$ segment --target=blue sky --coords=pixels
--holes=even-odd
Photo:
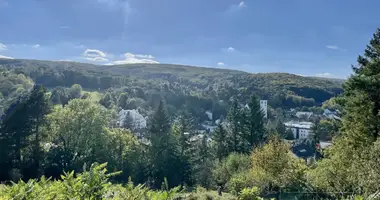
[[[355,64],[356,57],[361,54],[376,28],[380,27],[380,12],[378,12],[380,1],[376,0],[275,0],[120,0],[0,0],[0,57],[52,60],[69,60],[99,64],[144,63],[170,63],[234,69],[252,72],[286,72],[304,75],[346,78],[351,72],[351,64]]]

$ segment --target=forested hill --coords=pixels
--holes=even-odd
[[[284,106],[289,107],[314,106],[342,92],[342,81],[338,80],[299,76],[285,73],[263,73],[255,74],[234,70],[197,67],[167,64],[138,64],[116,65],[95,65],[82,63],[62,61],[48,61],[13,59],[0,59],[0,67],[10,69],[18,73],[22,73],[32,78],[37,84],[41,84],[47,87],[56,87],[58,86],[69,87],[75,84],[79,84],[84,88],[90,90],[106,90],[110,88],[138,88],[145,92],[153,90],[158,91],[169,90],[176,94],[180,93],[184,95],[201,97],[209,99],[227,100],[233,96],[237,96],[242,101],[249,99],[248,96],[254,93],[264,99],[268,99],[271,106],[276,107]]]

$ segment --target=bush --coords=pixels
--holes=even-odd
[[[100,199],[133,200],[137,199],[142,200],[166,200],[173,199],[179,190],[179,187],[170,190],[156,191],[150,190],[143,185],[134,186],[131,180],[129,182],[125,187],[118,185],[113,185],[108,181],[110,177],[119,173],[107,173],[106,167],[107,163],[99,165],[94,163],[91,167],[90,170],[76,175],[72,172],[62,175],[62,180],[56,181],[52,181],[43,177],[39,181],[31,179],[27,182],[21,181],[14,183],[10,186],[0,185],[0,199],[70,199]]]
[[[228,189],[232,194],[236,195],[240,193],[244,188],[248,188],[254,186],[254,180],[250,171],[251,170],[247,170],[240,173],[234,174],[231,178],[227,184],[228,185]]]
[[[256,187],[252,187],[254,188],[245,188],[239,192],[238,200],[261,200],[264,198],[260,198],[259,195],[259,189]]]
[[[242,172],[247,170],[251,168],[251,164],[250,157],[247,155],[233,153],[219,163],[217,163],[215,169],[213,169],[213,178],[217,185],[223,185],[227,184],[234,175]]]

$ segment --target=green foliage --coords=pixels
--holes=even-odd
[[[358,65],[353,67],[354,73],[346,82],[344,87],[345,89],[343,96],[337,100],[343,109],[344,117],[340,135],[334,140],[334,144],[326,153],[325,159],[318,162],[316,167],[309,172],[309,179],[314,190],[324,193],[331,193],[334,198],[344,198],[352,194],[359,194],[365,196],[372,194],[379,191],[379,166],[373,163],[378,163],[379,159],[379,144],[380,118],[379,114],[380,108],[379,81],[378,81],[380,62],[380,29],[378,29],[373,36],[363,55],[357,58]]]
[[[223,158],[227,157],[228,156],[230,143],[229,138],[227,134],[227,130],[224,127],[222,123],[219,123],[217,127],[213,133],[212,132],[213,146],[213,151],[215,152],[215,156],[216,156],[219,162],[221,162]]]
[[[92,163],[96,161],[103,162],[107,160],[107,150],[106,148],[108,139],[107,132],[107,126],[110,119],[110,113],[104,108],[99,105],[94,103],[87,99],[73,99],[64,108],[60,106],[56,106],[53,112],[47,116],[47,122],[46,131],[49,132],[50,141],[54,147],[52,150],[47,152],[55,162],[49,164],[48,168],[53,168],[53,166],[58,166],[62,169],[80,171],[80,169],[84,163]]]
[[[249,108],[245,111],[246,115],[244,116],[247,133],[245,133],[245,137],[248,142],[249,146],[248,148],[248,152],[252,150],[252,148],[256,147],[260,145],[265,142],[266,138],[266,135],[264,127],[264,114],[261,109],[260,106],[260,102],[257,98],[256,96],[252,95],[248,105]]]
[[[306,166],[304,162],[293,155],[289,150],[289,145],[281,141],[279,138],[275,137],[268,142],[268,144],[254,150],[251,157],[252,159],[252,171],[255,181],[262,191],[265,193],[279,192],[281,190],[288,190],[292,191],[302,189],[305,179]]]
[[[254,188],[245,188],[239,193],[238,200],[261,200],[264,198],[260,198],[259,195],[259,191],[257,187],[252,187]]]
[[[233,174],[227,184],[228,189],[231,193],[236,195],[240,193],[243,189],[248,187],[252,187],[256,185],[256,183],[251,171],[250,170],[247,170]]]
[[[156,191],[150,190],[143,185],[139,185],[135,187],[131,181],[124,187],[120,185],[113,185],[109,182],[109,178],[118,174],[119,173],[107,173],[106,167],[107,163],[98,165],[96,163],[91,165],[89,170],[79,174],[74,174],[74,172],[66,173],[61,176],[61,180],[57,180],[53,181],[42,176],[39,181],[32,179],[27,182],[19,181],[18,183],[14,183],[10,186],[1,185],[0,190],[0,199],[50,199],[117,199],[134,200],[138,199],[145,200],[166,200],[173,199],[179,191],[178,187],[170,190]]]
[[[21,73],[18,73],[13,71],[9,71],[2,68],[0,68],[0,115],[2,115],[11,104],[17,101],[18,97],[23,95],[27,92],[31,91],[31,88],[32,90],[34,84],[33,80]]]
[[[213,173],[214,181],[215,181],[217,185],[221,185],[222,186],[226,185],[228,190],[231,191],[239,192],[240,191],[236,191],[236,185],[235,187],[236,182],[239,182],[238,178],[240,174],[244,174],[247,170],[251,168],[250,156],[244,154],[240,154],[232,153],[227,157],[220,162],[216,163],[214,168],[212,172]],[[233,184],[230,182],[233,177],[235,178]]]

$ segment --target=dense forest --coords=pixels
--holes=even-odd
[[[297,76],[289,74],[252,74],[236,71],[169,65],[142,65],[100,66],[68,62],[35,61],[27,60],[1,60],[0,82],[2,111],[0,127],[0,182],[0,199],[231,199],[293,198],[306,199],[379,199],[380,185],[379,155],[380,109],[379,79],[380,63],[380,28],[373,36],[363,55],[358,57],[352,76],[341,85],[342,81]],[[333,136],[333,146],[323,151],[316,145],[319,131],[310,138],[312,148],[316,153],[315,160],[306,161],[291,154],[282,122],[277,119],[277,125],[270,129],[265,123],[280,116],[270,116],[266,120],[260,106],[259,99],[268,99],[270,107],[280,109],[318,106],[328,99],[325,105],[339,107],[343,116],[341,125]],[[117,115],[121,109],[138,109],[147,119],[147,128],[137,129],[129,115],[120,122]],[[210,133],[198,134],[196,126],[203,120],[206,110],[212,111],[218,120],[217,128]]]

